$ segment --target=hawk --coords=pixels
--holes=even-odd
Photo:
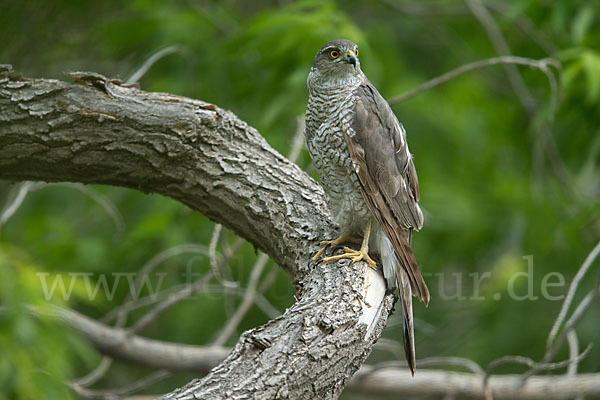
[[[418,205],[419,193],[417,176],[411,153],[408,148],[405,131],[386,101],[361,71],[357,45],[348,40],[334,40],[327,43],[317,52],[307,80],[309,96],[306,114],[305,138],[307,147],[320,178],[332,216],[341,228],[342,235],[334,240],[321,242],[321,247],[312,260],[317,261],[328,246],[337,246],[350,240],[362,243],[359,251],[344,246],[342,254],[324,258],[323,262],[349,257],[354,262],[364,259],[372,269],[377,265],[368,254],[369,248],[379,255],[388,289],[398,288],[402,306],[404,346],[408,365],[413,375],[415,371],[415,353],[412,308],[412,295],[416,296],[427,305],[430,297],[410,246],[413,230],[419,230],[423,224],[423,215]]]

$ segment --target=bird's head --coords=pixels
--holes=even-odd
[[[337,79],[352,77],[361,75],[360,64],[358,57],[358,46],[349,40],[339,39],[326,43],[316,54],[314,60],[313,69],[319,73],[322,78]]]

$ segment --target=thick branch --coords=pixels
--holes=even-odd
[[[20,78],[6,66],[0,70],[0,179],[23,180],[68,181],[117,185],[170,196],[230,228],[267,253],[298,282],[297,302],[283,315],[258,328],[244,333],[228,357],[205,377],[164,397],[170,399],[200,398],[205,399],[266,398],[335,399],[367,357],[380,334],[391,311],[394,297],[386,293],[383,278],[362,263],[308,264],[312,242],[334,236],[334,227],[327,212],[320,187],[296,166],[272,149],[256,131],[231,113],[208,103],[162,93],[147,93],[91,73],[77,73],[69,75],[85,85],[75,85],[53,80]]]
[[[268,254],[295,278],[297,268],[307,267],[308,251],[307,244],[333,235],[333,227],[326,209],[321,188],[299,168],[270,147],[258,132],[230,112],[204,102],[164,93],[147,93],[134,88],[121,86],[96,74],[73,74],[85,85],[76,85],[54,80],[21,78],[5,66],[0,68],[0,179],[17,180],[66,181],[115,185],[162,194],[176,199],[231,229]]]

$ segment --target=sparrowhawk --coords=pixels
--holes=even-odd
[[[332,216],[341,228],[342,235],[335,240],[321,242],[322,249],[313,258],[318,260],[327,246],[336,246],[361,236],[362,243],[359,251],[344,247],[344,254],[323,258],[324,263],[341,258],[350,258],[354,261],[364,260],[375,270],[377,265],[368,255],[369,247],[379,254],[388,288],[398,288],[402,306],[405,350],[408,364],[413,375],[415,370],[415,354],[412,309],[412,295],[416,296],[427,305],[430,297],[410,245],[413,230],[419,230],[423,223],[423,215],[418,205],[419,193],[416,170],[407,144],[405,131],[386,101],[361,71],[357,45],[347,40],[333,40],[324,45],[317,53],[307,80],[309,96],[306,114],[305,138],[307,147],[320,178]]]

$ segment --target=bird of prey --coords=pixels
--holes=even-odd
[[[407,361],[413,376],[415,371],[415,353],[412,308],[412,295],[416,296],[427,305],[430,297],[410,246],[413,230],[419,230],[423,224],[423,215],[418,205],[419,191],[416,170],[407,143],[405,131],[386,101],[361,71],[357,45],[348,40],[334,40],[327,43],[317,52],[307,80],[309,96],[306,114],[305,138],[307,147],[320,178],[332,216],[341,228],[342,235],[334,240],[321,242],[322,247],[313,259],[318,261],[328,246],[334,247],[349,241],[361,242],[360,250],[343,247],[344,254],[323,258],[323,262],[349,257],[354,262],[364,259],[372,269],[377,265],[368,254],[370,248],[379,254],[388,288],[399,290],[403,316],[403,337]]]

